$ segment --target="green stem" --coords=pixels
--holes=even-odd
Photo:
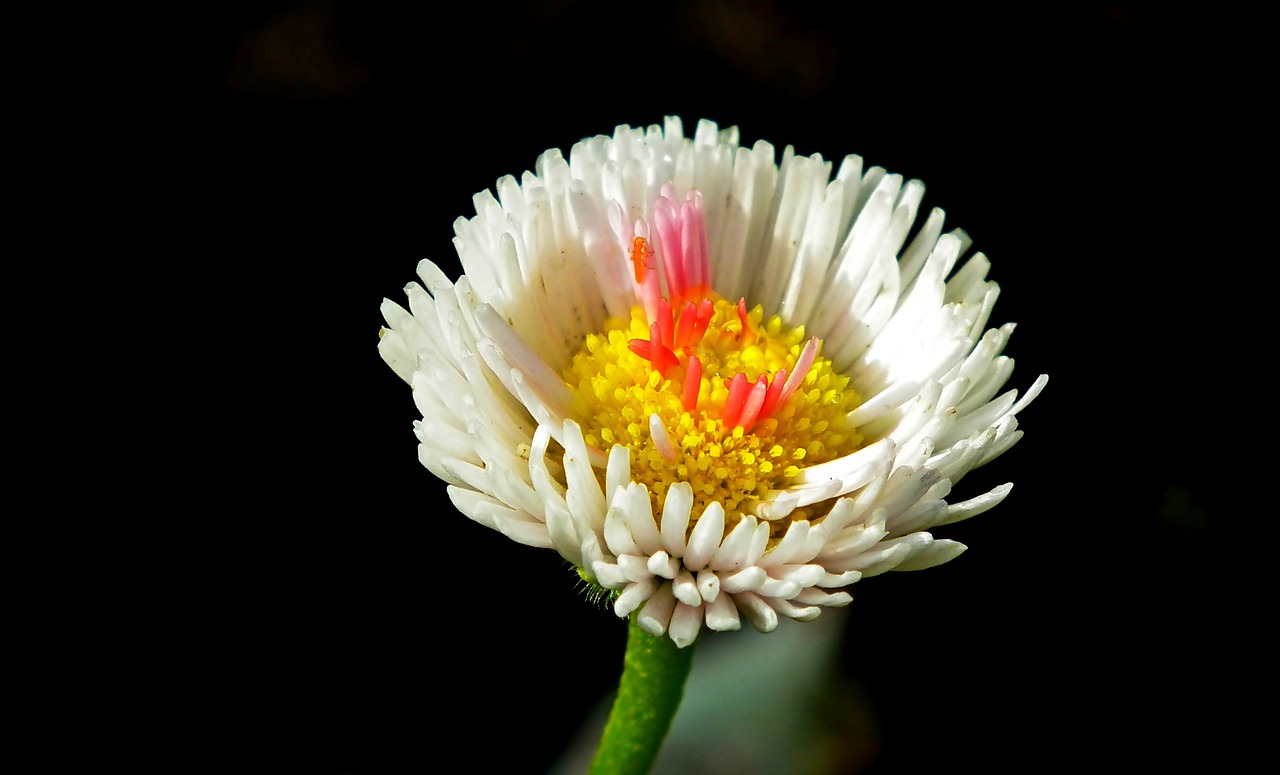
[[[666,636],[653,636],[638,627],[634,615],[629,621],[624,667],[617,695],[598,749],[590,767],[589,775],[644,775],[649,772],[670,726],[681,699],[693,656],[693,644],[681,650]]]

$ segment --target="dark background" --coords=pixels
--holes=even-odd
[[[1217,347],[1235,323],[1223,289],[1242,278],[1226,267],[1249,228],[1207,212],[1230,189],[1235,145],[1221,129],[1232,107],[1230,59],[1207,50],[1223,33],[1214,14],[1180,18],[1157,2],[1007,2],[981,8],[692,0],[665,4],[459,3],[445,11],[322,0],[230,5],[202,22],[198,78],[175,96],[189,115],[207,266],[216,395],[210,432],[237,445],[205,490],[231,505],[224,520],[200,528],[216,563],[185,611],[199,621],[196,702],[207,707],[217,755],[244,750],[242,765],[321,773],[430,771],[457,754],[471,771],[545,773],[618,677],[625,626],[586,602],[559,556],[517,545],[457,514],[416,457],[411,392],[376,355],[380,299],[397,299],[423,256],[457,275],[451,225],[498,176],[528,170],[542,150],[679,114],[689,135],[704,116],[756,139],[837,160],[848,152],[928,185],[924,207],[941,206],[990,258],[1003,292],[991,324],[1016,321],[1014,388],[1049,372],[1048,389],[1020,418],[1024,441],[956,488],[962,499],[1011,479],[1014,493],[997,510],[938,532],[971,546],[956,562],[918,574],[886,574],[854,586],[839,685],[860,693],[873,715],[852,757],[868,774],[914,772],[945,764],[1005,773],[1106,764],[1172,771],[1233,750],[1218,737],[1231,712],[1219,703],[1223,663],[1235,648],[1218,582],[1236,547],[1225,490],[1240,454],[1222,436],[1224,407],[1249,402]],[[815,711],[814,725],[839,730],[842,717]]]

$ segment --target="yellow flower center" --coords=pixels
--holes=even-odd
[[[731,398],[734,377],[744,375],[747,385],[769,382],[782,370],[794,372],[805,344],[804,327],[787,328],[776,314],[763,323],[763,308],[748,310],[718,297],[712,297],[713,309],[700,337],[677,349],[675,362],[658,369],[658,360],[637,354],[634,342],[650,340],[651,331],[643,307],[633,307],[629,321],[610,319],[601,333],[590,334],[561,375],[580,400],[575,413],[587,443],[606,450],[619,443],[631,449],[632,480],[648,485],[658,515],[668,487],[679,481],[689,482],[694,493],[694,517],[711,501],[721,501],[726,513],[726,529],[736,524],[751,505],[793,481],[802,468],[856,452],[862,440],[845,419],[861,400],[845,376],[835,372],[829,359],[818,355],[795,389],[758,421],[726,427],[726,407],[744,403]],[[821,516],[811,507],[793,512],[791,520]],[[694,398],[689,370],[703,367]],[[661,423],[658,440],[651,426],[653,414]]]

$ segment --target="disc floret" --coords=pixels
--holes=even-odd
[[[788,326],[776,314],[767,319],[760,305],[749,309],[744,297],[734,304],[711,291],[701,196],[693,191],[678,208],[670,185],[654,207],[656,245],[650,242],[650,226],[641,220],[626,245],[634,273],[638,301],[627,320],[610,319],[601,332],[590,334],[561,376],[578,397],[585,442],[603,450],[620,443],[630,449],[633,481],[647,485],[656,508],[674,482],[688,482],[694,493],[695,515],[714,500],[722,503],[729,523],[734,523],[775,490],[785,488],[803,468],[855,452],[861,440],[845,418],[860,402],[847,377],[835,371],[830,361],[820,355],[821,343],[817,337],[807,337],[803,326]],[[812,509],[797,509],[791,519],[812,518]],[[668,293],[660,294],[662,278]]]

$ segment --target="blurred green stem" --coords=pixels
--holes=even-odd
[[[651,768],[679,705],[692,661],[694,644],[680,650],[667,636],[654,636],[639,628],[634,615],[629,621],[624,667],[617,695],[597,751],[590,767],[589,775],[645,775]]]

